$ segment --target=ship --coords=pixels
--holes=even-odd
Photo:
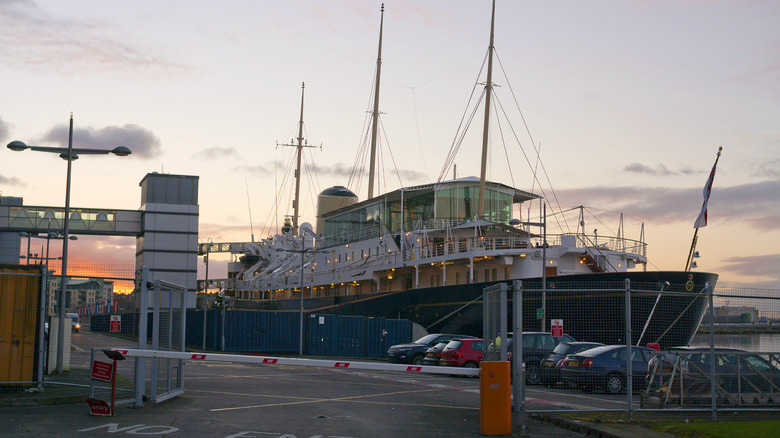
[[[232,252],[237,260],[229,264],[227,279],[206,282],[220,287],[231,297],[233,308],[267,311],[295,311],[311,314],[331,314],[408,319],[426,331],[482,336],[484,288],[503,282],[523,289],[523,330],[545,330],[552,318],[565,321],[565,331],[576,339],[610,344],[626,342],[626,287],[630,288],[631,343],[656,342],[665,346],[687,345],[695,333],[707,307],[707,290],[715,286],[718,274],[694,271],[647,271],[647,245],[644,239],[628,239],[620,229],[616,236],[584,233],[584,206],[576,233],[547,234],[547,204],[542,196],[498,182],[488,181],[485,176],[487,138],[484,134],[480,176],[443,179],[427,184],[404,187],[373,196],[384,9],[383,5],[376,73],[368,198],[362,201],[348,188],[334,185],[318,195],[316,224],[298,223],[303,115],[302,93],[294,214],[286,220],[281,233],[254,242],[199,244],[199,253]],[[495,1],[492,16],[485,97],[485,134],[489,128]],[[540,211],[536,221],[514,217],[521,211]]]

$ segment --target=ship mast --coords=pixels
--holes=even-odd
[[[372,134],[370,154],[369,182],[368,189],[368,199],[373,198],[373,190],[375,173],[376,159],[376,148],[378,129],[379,103],[380,80],[381,68],[382,34],[383,25],[384,3],[381,7],[380,30],[378,48],[378,52],[376,72],[374,102],[372,116]]]
[[[482,218],[484,214],[485,191],[486,171],[489,134],[490,108],[491,104],[492,80],[492,66],[494,46],[494,32],[495,10],[495,0],[493,0],[491,19],[491,25],[488,60],[487,77],[485,87],[485,110],[483,132],[482,152],[481,159],[480,185],[479,192],[477,218]]]
[[[283,144],[280,146],[292,146],[297,148],[297,163],[295,173],[295,193],[293,203],[294,212],[292,219],[292,234],[297,236],[298,230],[298,225],[300,202],[300,183],[302,172],[301,168],[302,158],[302,151],[304,147],[317,147],[304,144],[303,131],[303,119],[304,99],[305,83],[302,83],[301,104],[299,126],[297,141],[297,144]]]

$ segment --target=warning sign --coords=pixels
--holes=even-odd
[[[91,378],[107,382],[112,382],[113,364],[94,360],[92,364],[91,373]]]
[[[91,415],[108,416],[112,415],[111,407],[108,403],[102,400],[96,399],[88,398],[84,400],[89,404],[89,406]]]
[[[114,333],[115,332],[121,332],[121,315],[111,315],[110,318],[110,332]]]
[[[562,337],[563,335],[563,319],[552,319],[551,322],[551,333],[552,337]]]

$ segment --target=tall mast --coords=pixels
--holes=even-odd
[[[484,214],[485,190],[486,170],[489,135],[490,107],[491,105],[492,79],[492,68],[494,45],[494,30],[495,8],[495,0],[493,0],[491,19],[488,65],[487,72],[485,100],[485,110],[483,132],[482,152],[481,159],[480,186],[479,192],[477,217],[481,218]]]
[[[292,232],[293,236],[297,234],[299,213],[300,197],[299,198],[300,192],[301,168],[303,141],[303,116],[304,100],[305,82],[302,82],[301,105],[299,125],[299,131],[297,139],[297,163],[295,175],[296,184],[294,202],[293,228]]]
[[[299,130],[297,140],[297,144],[281,144],[281,146],[292,146],[297,148],[297,164],[295,172],[295,194],[293,202],[294,211],[292,221],[292,234],[297,236],[298,230],[298,225],[300,202],[300,183],[302,172],[301,166],[302,162],[302,149],[305,147],[317,147],[304,144],[303,131],[303,121],[304,97],[305,83],[302,83],[301,102],[301,106],[299,124]]]
[[[370,156],[369,183],[368,188],[368,199],[373,198],[373,190],[375,173],[376,159],[376,148],[378,128],[379,104],[380,79],[381,69],[382,35],[383,24],[384,4],[382,4],[381,8],[380,29],[376,74],[375,84],[374,103],[372,115],[372,134]]]

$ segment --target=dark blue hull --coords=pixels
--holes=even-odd
[[[563,319],[565,332],[578,340],[600,342],[607,344],[625,343],[626,335],[626,278],[631,282],[631,331],[632,343],[637,344],[649,318],[641,343],[658,342],[664,347],[687,345],[694,335],[708,304],[705,283],[715,286],[718,276],[711,273],[673,271],[600,273],[548,277],[545,291],[547,330],[551,319]],[[358,296],[305,298],[304,305],[307,312],[408,319],[419,324],[429,332],[456,333],[481,337],[483,328],[482,292],[485,287],[501,282],[480,283],[417,289],[381,294]],[[541,321],[537,319],[537,309],[542,307],[541,278],[523,279],[523,331],[537,331],[541,329]],[[300,300],[292,299],[241,303],[259,310],[299,310]],[[662,286],[664,293],[658,298]]]

